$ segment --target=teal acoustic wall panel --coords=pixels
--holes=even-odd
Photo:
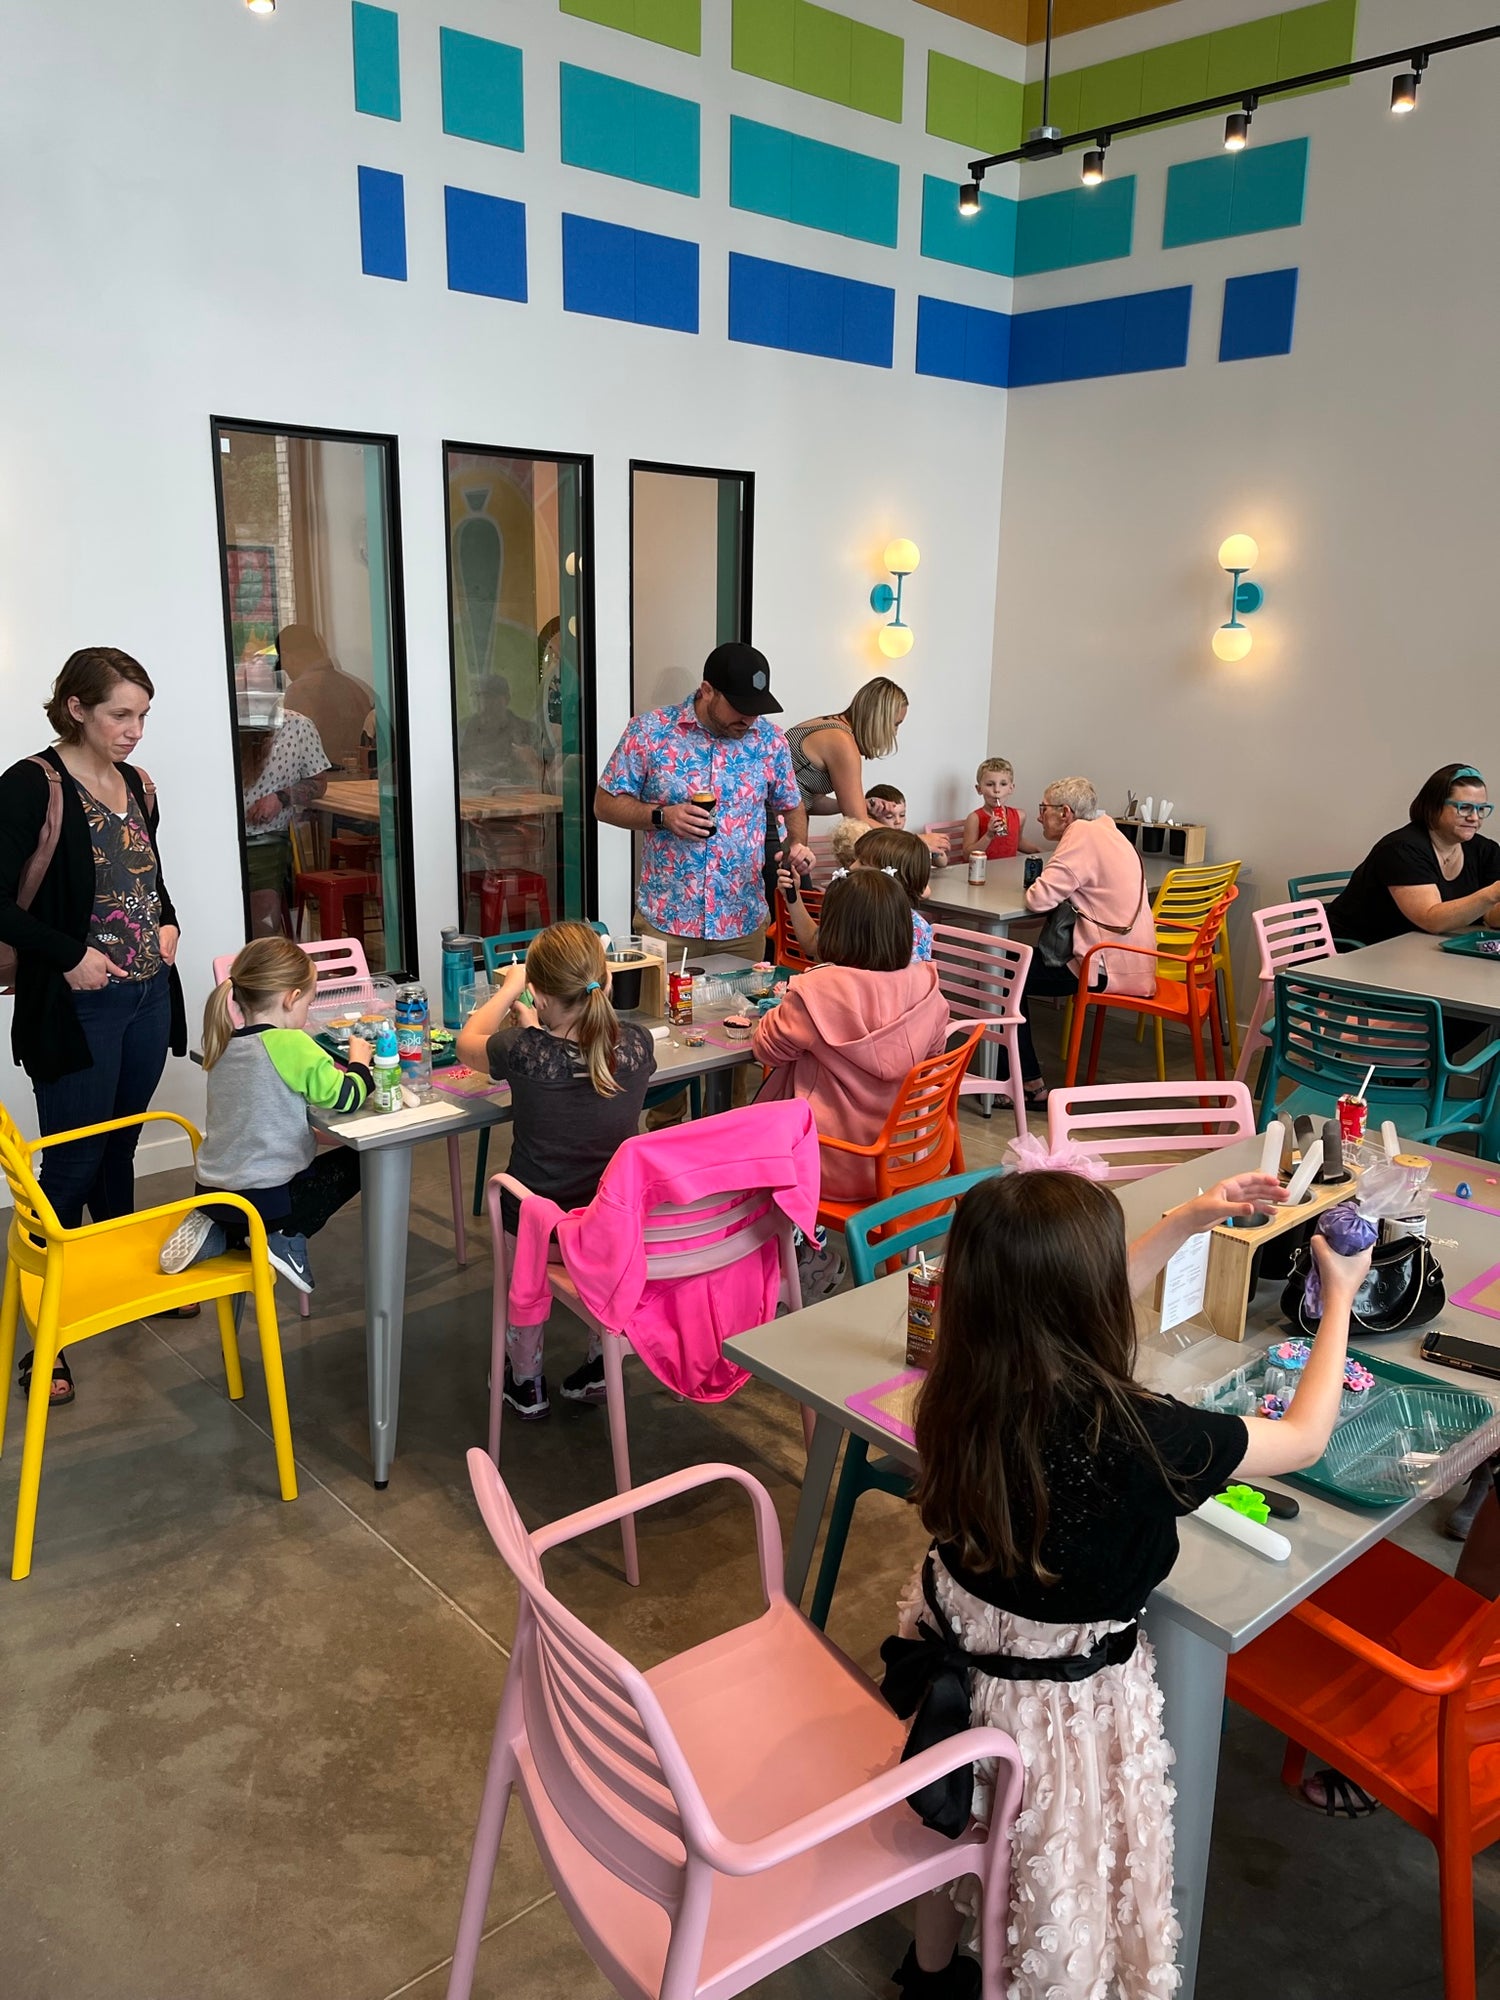
[[[1135,176],[1126,176],[1091,187],[1082,186],[1020,201],[1017,219],[1014,275],[1023,276],[1128,256],[1132,246]]]
[[[445,133],[519,151],[524,149],[522,58],[520,48],[446,27],[440,28],[440,58],[443,128]]]
[[[893,248],[898,240],[899,170],[896,164],[743,118],[732,117],[730,132],[730,203],[735,207]]]
[[[352,23],[355,106],[359,112],[398,121],[401,115],[398,15],[392,10],[367,4],[362,0],[352,0]]]
[[[561,67],[561,155],[564,163],[696,197],[700,186],[700,106],[695,102],[565,63]]]
[[[1306,137],[1267,146],[1249,148],[1237,155],[1221,154],[1205,159],[1179,163],[1168,170],[1162,247],[1176,247],[1300,224],[1303,218],[1309,142]]]
[[[1004,276],[1014,274],[1017,236],[1017,203],[1008,197],[981,193],[979,214],[966,218],[958,210],[959,185],[928,174],[923,183],[921,252],[926,257]]]

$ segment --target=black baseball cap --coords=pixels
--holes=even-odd
[[[704,663],[704,679],[743,715],[762,715],[782,713],[782,705],[771,695],[769,665],[764,655],[752,645],[740,642],[728,642],[715,648]]]

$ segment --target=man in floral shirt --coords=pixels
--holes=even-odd
[[[768,661],[757,649],[741,642],[718,646],[705,661],[703,682],[691,699],[633,718],[602,774],[594,797],[597,820],[643,834],[637,905],[644,927],[690,946],[732,947],[757,941],[767,919],[763,877],[768,809],[781,812],[787,828],[790,860],[813,860],[805,845],[807,819],[784,734],[765,717],[783,711],[770,692]],[[691,802],[693,793],[711,793],[717,802],[713,815]]]

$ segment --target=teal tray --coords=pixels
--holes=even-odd
[[[1438,1458],[1495,1418],[1495,1409],[1487,1397],[1468,1390],[1437,1385],[1426,1375],[1369,1354],[1356,1355],[1378,1380],[1364,1408],[1336,1425],[1325,1454],[1315,1465],[1290,1477],[1300,1484],[1363,1507],[1380,1508],[1398,1505],[1421,1495],[1429,1482],[1425,1465],[1407,1463],[1410,1453]]]
[[[1500,930],[1488,929],[1479,929],[1462,933],[1442,940],[1440,948],[1447,953],[1493,959],[1500,963]]]

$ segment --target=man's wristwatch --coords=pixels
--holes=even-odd
[[[664,810],[662,806],[658,805],[652,808],[651,815],[651,824],[653,828],[660,829],[664,827]]]

